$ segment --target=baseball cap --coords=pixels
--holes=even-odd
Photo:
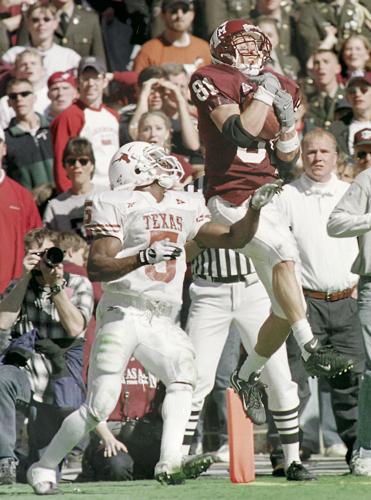
[[[105,65],[103,61],[95,57],[91,56],[86,56],[88,57],[83,57],[80,61],[78,68],[78,76],[79,76],[88,68],[92,68],[96,70],[98,74],[105,74],[107,70]]]
[[[175,5],[180,4],[182,4],[190,8],[193,7],[193,0],[163,0],[162,2],[161,9],[162,7],[162,12],[164,12],[169,9]]]
[[[356,133],[354,136],[354,146],[367,145],[371,145],[371,128],[364,128]]]
[[[371,72],[365,72],[364,74],[356,75],[352,76],[349,80],[346,86],[347,89],[352,86],[353,86],[358,83],[366,83],[367,85],[371,85]]]
[[[67,71],[61,72],[63,71],[56,71],[48,78],[47,85],[50,90],[50,87],[56,83],[65,82],[76,88],[77,87],[77,83],[75,78],[71,72]]]

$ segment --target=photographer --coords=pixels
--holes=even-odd
[[[16,438],[15,417],[16,409],[20,408],[27,413],[29,420],[29,432],[30,462],[37,460],[39,452],[47,445],[57,431],[65,416],[80,405],[84,398],[84,386],[82,380],[83,337],[93,309],[93,299],[92,286],[87,278],[63,272],[63,252],[55,247],[58,240],[58,233],[42,228],[30,231],[25,238],[25,256],[23,262],[23,276],[9,286],[4,298],[0,303],[0,330],[11,331],[12,341],[4,354],[0,368],[0,484],[11,484],[15,482],[17,460],[14,453]]]

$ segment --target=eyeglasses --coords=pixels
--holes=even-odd
[[[86,166],[90,161],[91,163],[91,159],[86,157],[80,157],[78,158],[68,158],[65,160],[65,164],[68,166],[75,166],[77,162],[82,166]]]
[[[180,10],[185,14],[189,12],[191,9],[189,6],[185,5],[178,5],[180,6],[175,6],[167,9],[166,12],[170,13],[171,15],[175,14]]]
[[[51,17],[45,16],[43,17],[33,17],[32,16],[31,21],[33,24],[37,24],[41,22],[42,21],[46,23],[47,23],[53,20],[53,18]]]
[[[371,155],[371,151],[358,151],[356,154],[357,159],[362,160],[366,159],[367,157],[367,155]]]
[[[347,88],[346,91],[347,93],[352,95],[356,94],[358,88],[360,90],[362,94],[366,94],[370,87],[369,85],[357,85]]]
[[[33,94],[33,92],[29,90],[28,91],[14,92],[8,94],[8,98],[11,100],[18,100],[16,99],[20,96],[23,98],[25,98]]]

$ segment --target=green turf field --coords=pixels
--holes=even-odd
[[[230,483],[228,479],[204,477],[180,486],[163,486],[153,481],[142,481],[115,483],[111,482],[93,483],[62,483],[61,485],[64,495],[57,495],[52,498],[67,500],[82,498],[89,500],[180,500],[187,499],[198,500],[231,499],[260,500],[371,500],[371,478],[358,478],[348,475],[343,476],[321,476],[318,481],[306,483],[292,483],[280,478],[258,477],[256,481],[246,485]],[[19,500],[40,498],[30,493],[31,489],[26,485],[3,486],[0,489],[0,498]]]

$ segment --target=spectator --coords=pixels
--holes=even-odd
[[[89,4],[100,14],[103,37],[104,39],[108,65],[111,71],[122,71],[131,68],[132,60],[142,44],[148,40],[149,36],[149,4],[148,0],[127,0],[123,1],[111,0],[89,0]]]
[[[194,153],[199,149],[200,145],[198,133],[196,125],[192,119],[188,108],[188,104],[183,92],[178,85],[169,81],[164,78],[151,78],[145,80],[140,91],[136,108],[129,125],[129,132],[132,139],[136,140],[138,132],[138,122],[142,114],[150,110],[162,110],[172,121],[172,128],[177,134],[175,145],[174,152],[187,154]],[[143,81],[143,75],[142,76],[141,81]]]
[[[350,79],[347,84],[345,91],[346,97],[352,108],[352,112],[344,116],[342,120],[335,121],[328,130],[335,135],[340,150],[350,157],[353,153],[353,143],[355,133],[364,128],[371,128],[371,73],[367,73],[363,76],[357,76]]]
[[[285,53],[280,43],[277,21],[273,18],[261,16],[256,19],[256,25],[267,35],[271,42],[272,46],[272,50],[270,60],[266,67],[270,67],[279,74],[285,75],[295,80],[297,80],[300,67],[298,59],[294,55]]]
[[[17,55],[12,73],[16,79],[27,79],[32,83],[36,99],[34,107],[35,111],[43,115],[50,103],[47,93],[46,79],[45,70],[42,63],[42,58],[37,50],[33,48],[28,48]],[[9,105],[8,97],[5,95],[0,100],[0,123],[3,128],[8,127],[11,119],[16,115],[13,110]]]
[[[20,80],[14,79],[7,85],[7,94],[10,105],[15,113],[15,117],[10,121],[10,125],[5,131],[5,135],[7,146],[6,166],[8,175],[30,190],[44,183],[54,184],[53,173],[53,152],[50,132],[48,123],[45,117],[34,111],[35,97],[32,84],[27,80]]]
[[[332,212],[327,225],[329,235],[337,238],[358,237],[359,252],[352,266],[352,272],[359,275],[358,288],[358,309],[366,355],[366,364],[360,388],[359,401],[359,410],[357,428],[357,439],[350,464],[353,475],[371,476],[371,428],[370,423],[371,381],[371,319],[370,315],[371,265],[370,257],[371,237],[370,205],[371,201],[371,169],[367,168],[356,176],[348,191],[338,203]]]
[[[357,239],[338,241],[329,237],[326,230],[326,223],[331,212],[348,188],[349,184],[339,180],[335,174],[337,159],[337,147],[335,138],[329,133],[319,127],[306,134],[302,142],[302,151],[304,172],[299,179],[285,186],[275,205],[292,231],[298,246],[300,254],[302,283],[307,305],[307,315],[313,332],[323,346],[331,346],[346,357],[353,360],[352,371],[326,379],[331,388],[331,399],[338,432],[347,448],[347,462],[349,462],[356,436],[356,429],[358,414],[358,404],[359,380],[364,368],[364,349],[362,344],[360,327],[354,294],[357,278],[350,270],[358,248]]]
[[[354,158],[356,174],[357,174],[366,169],[371,167],[371,128],[366,128],[357,132],[354,137]]]
[[[319,50],[313,54],[313,67],[311,72],[314,82],[314,91],[308,95],[308,104],[309,108],[306,117],[310,124],[315,127],[329,128],[333,121],[336,104],[344,98],[344,88],[339,82],[339,77],[341,69],[337,56],[332,50]]]
[[[369,39],[359,34],[354,34],[345,40],[340,51],[340,60],[342,67],[342,75],[345,81],[346,81],[353,76],[356,76],[366,71],[371,71],[370,50],[371,48]]]
[[[98,57],[105,62],[105,54],[98,15],[91,9],[72,0],[51,0],[50,3],[57,9],[58,23],[56,30],[54,32],[54,42],[63,47],[68,47],[78,53],[81,57],[90,56]],[[25,22],[23,22],[19,30],[17,41],[19,45],[24,45],[29,42],[29,39]]]
[[[251,10],[255,3],[253,0],[241,0],[233,2],[229,0],[205,0],[202,2],[198,2],[203,6],[204,28],[203,33],[205,39],[209,40],[213,32],[221,23],[227,19],[240,18],[249,19]]]
[[[93,57],[86,57],[81,60],[78,70],[78,79],[79,99],[56,117],[51,124],[55,160],[54,167],[54,175],[58,191],[63,192],[71,188],[71,183],[63,166],[63,152],[68,141],[71,137],[82,136],[89,140],[92,144],[96,165],[93,181],[95,185],[105,188],[109,188],[108,173],[108,168],[110,160],[119,147],[119,120],[117,114],[103,104],[103,93],[108,83],[106,76],[106,68],[101,61]]]
[[[26,19],[27,27],[30,37],[30,43],[27,43],[23,46],[18,45],[11,48],[3,54],[2,59],[3,63],[14,63],[17,54],[23,51],[26,47],[31,46],[38,50],[43,59],[43,63],[47,77],[56,71],[65,71],[78,67],[80,56],[73,49],[62,47],[53,42],[53,37],[58,25],[58,17],[56,8],[51,3],[45,4],[41,2],[36,2],[29,7],[26,14]]]
[[[369,39],[371,34],[371,28],[369,14],[367,4],[365,0],[344,0],[340,4],[334,0],[317,0],[302,4],[299,9],[298,33],[299,37],[300,55],[304,68],[307,64],[309,59],[313,52],[319,49],[335,50],[339,50],[344,40],[354,33],[360,33]]]
[[[9,287],[5,296],[0,303],[0,329],[11,330],[13,340],[5,354],[0,367],[0,377],[1,405],[0,418],[2,431],[0,437],[1,484],[15,483],[16,461],[14,454],[16,436],[15,423],[15,408],[22,404],[23,410],[28,410],[31,404],[34,410],[30,414],[30,438],[31,460],[37,460],[39,451],[46,446],[57,430],[65,416],[85,398],[82,392],[82,337],[93,310],[92,288],[90,283],[85,277],[64,273],[62,262],[50,268],[42,256],[45,250],[57,244],[58,234],[43,228],[30,231],[25,238],[26,255],[23,261],[23,273],[21,278]],[[61,392],[54,391],[56,380],[68,375],[63,398]]]
[[[48,96],[50,100],[50,104],[45,112],[47,118],[51,121],[74,102],[78,98],[77,83],[75,78],[71,72],[54,72],[49,78],[47,82],[48,88]]]
[[[161,111],[149,111],[143,114],[140,119],[138,125],[138,140],[148,142],[152,144],[156,144],[164,148],[167,153],[171,153],[176,157],[183,167],[184,173],[182,180],[185,181],[188,177],[192,178],[201,175],[198,170],[193,168],[189,163],[184,156],[172,153],[172,140],[171,139],[172,133],[171,122],[167,115],[166,115]]]
[[[122,481],[136,479],[153,479],[154,469],[159,457],[162,428],[162,422],[160,408],[164,394],[162,389],[156,389],[157,380],[151,373],[147,372],[144,368],[133,356],[129,362],[123,378],[120,398],[114,410],[106,422],[101,422],[96,429],[96,432],[91,432],[88,446],[85,451],[82,463],[82,472],[77,481]]]
[[[27,232],[42,225],[39,213],[30,193],[22,186],[8,177],[2,167],[3,159],[6,153],[5,135],[0,127],[0,230],[3,240],[0,251],[0,294],[2,294],[10,281],[20,277],[22,270],[22,263],[24,255],[23,238]]]
[[[268,17],[275,20],[278,37],[277,48],[280,53],[284,56],[297,56],[297,22],[295,8],[292,2],[282,2],[279,0],[257,0],[255,8],[252,10],[247,18],[251,18],[255,23],[261,16]]]
[[[209,48],[207,42],[190,34],[189,30],[194,18],[194,8],[192,0],[162,0],[162,15],[165,25],[165,29],[158,37],[154,38],[143,44],[141,49],[134,60],[134,65],[133,70],[139,72],[148,66],[155,65],[160,66],[164,63],[171,62],[177,62],[185,65],[188,72],[192,73],[197,67],[211,63]]]
[[[92,180],[94,174],[95,164],[95,158],[91,143],[86,139],[82,137],[69,139],[63,154],[63,166],[66,171],[67,178],[71,181],[71,188],[65,192],[50,200],[44,212],[43,221],[45,226],[56,231],[73,231],[81,236],[86,237],[83,227],[84,203],[87,196],[96,190]]]

